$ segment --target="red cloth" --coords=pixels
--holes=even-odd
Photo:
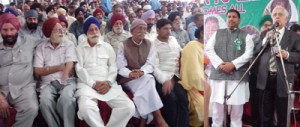
[[[97,13],[101,13],[102,16],[104,16],[104,11],[103,13],[102,9],[98,8],[93,12],[93,16],[96,17]]]
[[[126,22],[125,17],[123,14],[113,14],[113,15],[110,20],[110,25],[113,26],[115,26],[113,25],[117,22],[115,21],[121,20],[124,26]]]
[[[45,36],[49,38],[50,37],[53,30],[53,29],[57,23],[60,23],[60,20],[57,18],[50,18],[46,20],[43,24],[42,30]]]
[[[15,16],[14,15],[9,13],[4,13],[6,14],[2,14],[0,17],[0,30],[1,30],[3,25],[6,23],[10,23],[18,30],[19,30],[21,26],[20,23],[19,19]]]
[[[57,18],[59,18],[60,22],[64,22],[66,25],[66,27],[68,27],[68,23],[66,17],[62,15],[61,15]]]

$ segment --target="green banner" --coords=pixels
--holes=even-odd
[[[276,7],[274,6],[282,6],[288,11],[290,15],[289,20],[287,27],[291,26],[292,24],[297,23],[298,25],[300,19],[299,15],[300,11],[299,9],[300,5],[300,0],[204,0],[204,5],[203,9],[205,16],[204,15],[205,36],[205,40],[208,40],[213,33],[219,28],[226,28],[226,14],[229,9],[235,9],[239,11],[241,15],[241,22],[239,28],[245,30],[250,34],[259,34],[259,24],[261,20],[264,15],[271,15],[271,11]],[[212,20],[210,19],[214,19],[214,21]]]

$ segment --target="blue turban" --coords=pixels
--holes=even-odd
[[[91,24],[95,24],[99,29],[100,31],[101,25],[97,18],[93,17],[94,16],[89,16],[85,21],[83,25],[83,30],[86,35],[87,35],[87,32]]]
[[[16,16],[18,16],[18,14],[15,10],[11,8],[7,8],[4,12],[6,13],[10,13]]]
[[[80,7],[76,9],[74,13],[75,13],[75,19],[79,13],[82,12],[84,15],[85,11]]]
[[[31,9],[31,10],[25,13],[24,18],[26,19],[32,17],[38,18],[38,13],[34,10]]]

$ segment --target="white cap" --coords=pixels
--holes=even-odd
[[[150,5],[146,5],[142,8],[145,10],[151,10],[151,6]]]

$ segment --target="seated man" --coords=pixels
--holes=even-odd
[[[39,44],[36,50],[34,65],[34,68],[36,76],[41,76],[40,96],[40,109],[43,116],[49,127],[60,127],[60,118],[62,118],[64,122],[64,127],[75,127],[75,118],[76,100],[74,94],[76,87],[75,78],[70,76],[73,67],[75,62],[77,62],[77,57],[75,51],[75,47],[74,43],[64,38],[64,34],[63,29],[58,18],[48,18],[43,25],[42,30],[45,36],[51,39],[44,40]]]
[[[157,81],[156,86],[158,92],[163,102],[164,106],[161,110],[163,115],[167,122],[170,127],[189,127],[189,115],[188,104],[187,93],[185,89],[178,83],[180,75],[179,74],[179,60],[181,48],[174,36],[171,36],[172,22],[167,19],[162,19],[157,22],[156,27],[157,32],[158,36],[154,41],[155,46],[157,51],[157,58],[155,70],[154,75]]]
[[[82,43],[80,43],[76,50],[78,58],[78,63],[76,66],[76,71],[79,78],[78,83],[77,89],[75,95],[78,99],[78,105],[79,109],[78,114],[79,119],[84,120],[89,126],[94,127],[125,127],[130,118],[133,116],[135,108],[133,103],[128,97],[122,90],[121,86],[117,84],[115,80],[117,75],[116,56],[114,52],[112,47],[107,43],[99,40],[100,34],[100,24],[98,20],[94,17],[90,17],[84,22],[83,29],[84,32],[87,36],[87,40]],[[112,109],[112,113],[108,123],[105,126],[103,121],[100,116],[98,105],[98,100],[106,102]]]
[[[7,13],[0,16],[0,25],[1,35],[3,39],[0,42],[0,118],[6,118],[10,116],[9,110],[12,106],[17,112],[15,120],[13,127],[31,127],[35,118],[38,113],[38,103],[36,94],[35,89],[36,84],[33,77],[33,69],[32,65],[34,50],[37,44],[34,38],[27,36],[18,35],[18,31],[20,28],[20,23],[17,17],[9,13]]]
[[[161,114],[160,109],[163,105],[157,92],[155,86],[155,78],[150,74],[154,72],[154,68],[156,53],[154,47],[149,40],[145,39],[146,29],[147,31],[147,25],[142,19],[137,19],[133,21],[130,29],[132,37],[123,42],[121,46],[117,55],[118,58],[117,61],[119,72],[120,77],[119,82],[131,91],[134,95],[133,100],[137,108],[136,113],[134,116],[139,118],[140,116],[142,119],[139,127],[144,127],[147,119],[147,123],[150,123],[153,119],[153,114],[156,121],[158,127],[168,127],[168,126]]]
[[[110,25],[111,25],[113,29],[105,35],[104,40],[106,42],[110,44],[113,48],[115,52],[116,54],[122,42],[124,41],[131,36],[130,32],[124,30],[123,27],[125,23],[125,16],[122,14],[115,14],[111,17],[110,21]]]

